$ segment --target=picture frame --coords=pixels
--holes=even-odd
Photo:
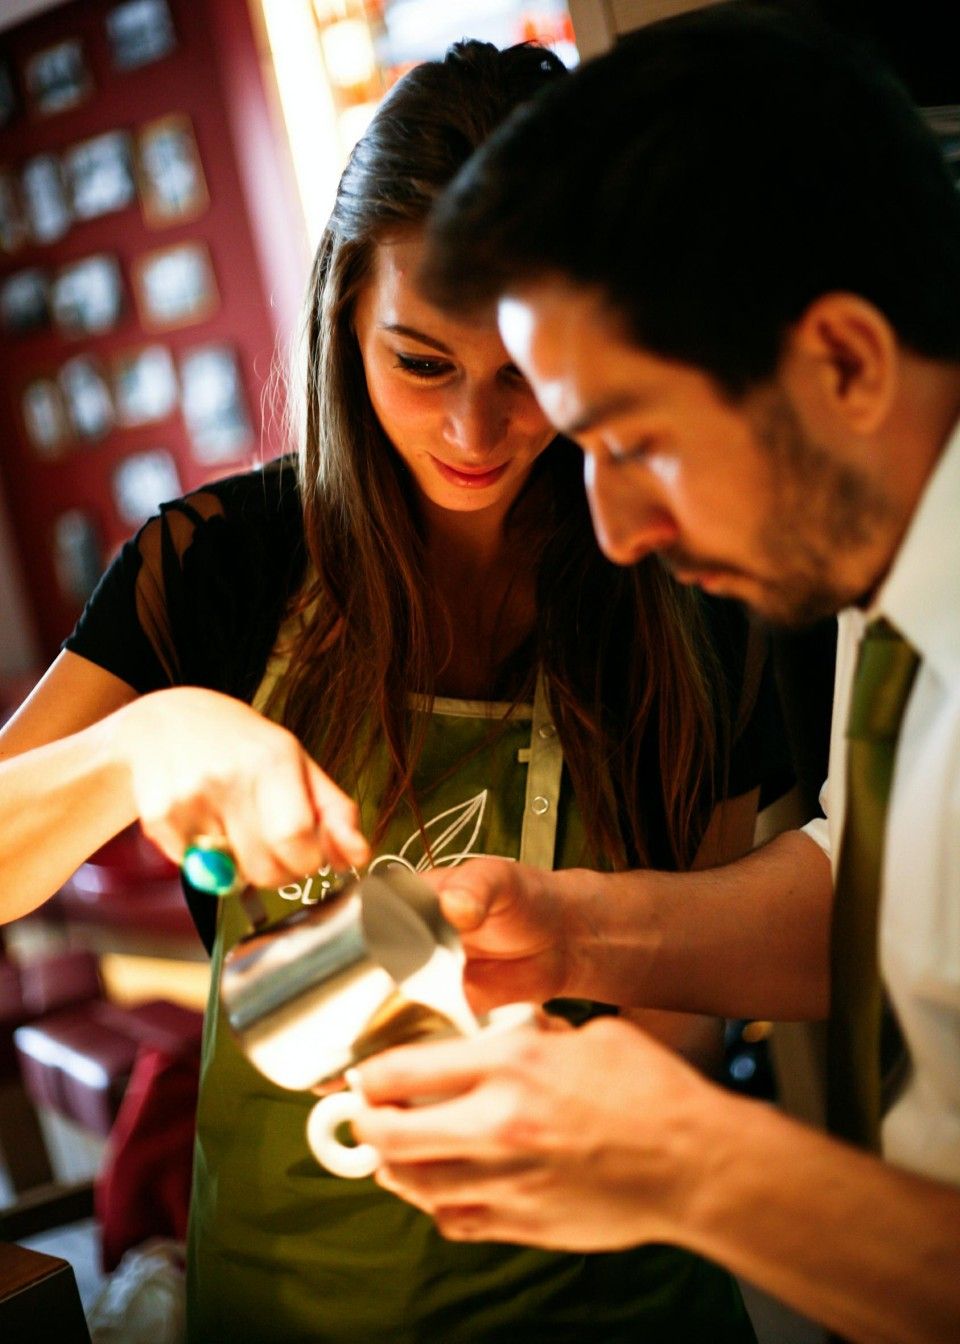
[[[176,462],[167,449],[157,448],[133,454],[124,459],[114,471],[112,484],[114,503],[118,514],[124,523],[132,527],[138,527],[157,512],[161,504],[182,494],[182,488]]]
[[[219,307],[219,296],[209,251],[203,242],[189,241],[152,251],[136,259],[133,264],[133,283],[138,312],[143,326],[152,331],[195,324],[209,317]]]
[[[52,377],[38,377],[30,381],[23,390],[21,402],[23,421],[28,443],[37,457],[48,460],[55,460],[63,457],[69,449],[72,439],[67,413],[58,384]]]
[[[126,0],[109,11],[106,17],[106,26],[114,67],[122,71],[133,70],[161,59],[175,49],[177,42],[172,17],[166,0]]]
[[[18,335],[46,328],[51,324],[51,301],[49,275],[42,268],[30,267],[11,274],[0,282],[0,321],[6,331]]]
[[[114,129],[73,145],[64,154],[64,169],[71,191],[74,213],[77,219],[86,220],[124,209],[136,198],[136,182],[133,163],[132,137],[125,131]]]
[[[124,303],[123,285],[119,263],[114,256],[104,253],[92,255],[62,267],[55,275],[51,290],[51,303],[55,323],[65,335],[78,337],[105,332],[116,326],[122,315]]]
[[[11,255],[19,250],[30,238],[30,227],[24,205],[20,181],[17,175],[8,168],[0,166],[0,250]]]
[[[115,416],[112,397],[106,377],[98,360],[86,355],[77,355],[65,363],[59,370],[58,381],[72,431],[79,441],[92,442],[101,439],[113,428]]]
[[[137,136],[137,178],[144,220],[151,227],[162,227],[195,218],[207,209],[209,202],[208,191],[191,120],[184,114],[170,114],[140,126]]]
[[[64,179],[60,160],[53,154],[39,154],[26,161],[21,174],[22,196],[30,234],[37,244],[54,243],[67,233],[73,222],[73,214]]]
[[[34,112],[44,116],[70,109],[85,101],[93,91],[93,80],[86,60],[82,40],[78,37],[72,37],[38,51],[27,59],[24,69],[24,80],[29,104]]]
[[[219,344],[195,348],[180,359],[181,402],[194,456],[198,462],[209,465],[238,458],[252,446],[253,435],[241,373],[236,353],[228,347]]]
[[[54,520],[51,540],[54,570],[58,585],[64,597],[81,607],[96,587],[103,569],[102,546],[96,522],[93,516],[85,510],[75,508],[63,512]]]
[[[113,397],[117,421],[122,426],[129,427],[150,423],[164,419],[176,409],[179,399],[179,387],[173,359],[168,349],[161,345],[152,345],[127,353],[115,361],[113,373]]]
[[[10,68],[6,61],[0,59],[0,129],[7,127],[16,119],[20,109],[20,101]]]

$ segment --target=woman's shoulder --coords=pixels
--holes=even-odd
[[[302,533],[302,516],[295,462],[288,456],[271,461],[258,468],[209,482],[186,495],[161,506],[161,518],[176,512],[190,521],[194,531],[213,519],[222,519],[235,526],[270,532],[278,530],[282,534],[292,533],[295,537]]]

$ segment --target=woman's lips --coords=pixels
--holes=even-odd
[[[492,485],[504,475],[509,465],[509,461],[486,471],[468,471],[455,468],[430,455],[442,477],[453,484],[470,489],[481,489]]]

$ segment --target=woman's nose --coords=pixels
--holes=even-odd
[[[509,418],[504,407],[500,405],[496,397],[464,393],[445,408],[442,432],[445,442],[469,459],[482,459],[495,449],[506,435]]]
[[[625,565],[635,564],[649,553],[664,549],[676,541],[679,531],[677,523],[651,477],[645,472],[624,473],[615,465],[589,454],[585,456],[584,477],[594,528],[601,550],[615,563]]]

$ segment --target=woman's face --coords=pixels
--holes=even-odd
[[[491,509],[504,514],[520,491],[534,461],[555,435],[525,380],[507,354],[495,326],[463,325],[442,314],[419,295],[414,285],[421,254],[421,235],[415,232],[376,247],[372,272],[358,297],[353,317],[370,399],[384,431],[409,469],[424,500],[446,510],[470,512]]]

